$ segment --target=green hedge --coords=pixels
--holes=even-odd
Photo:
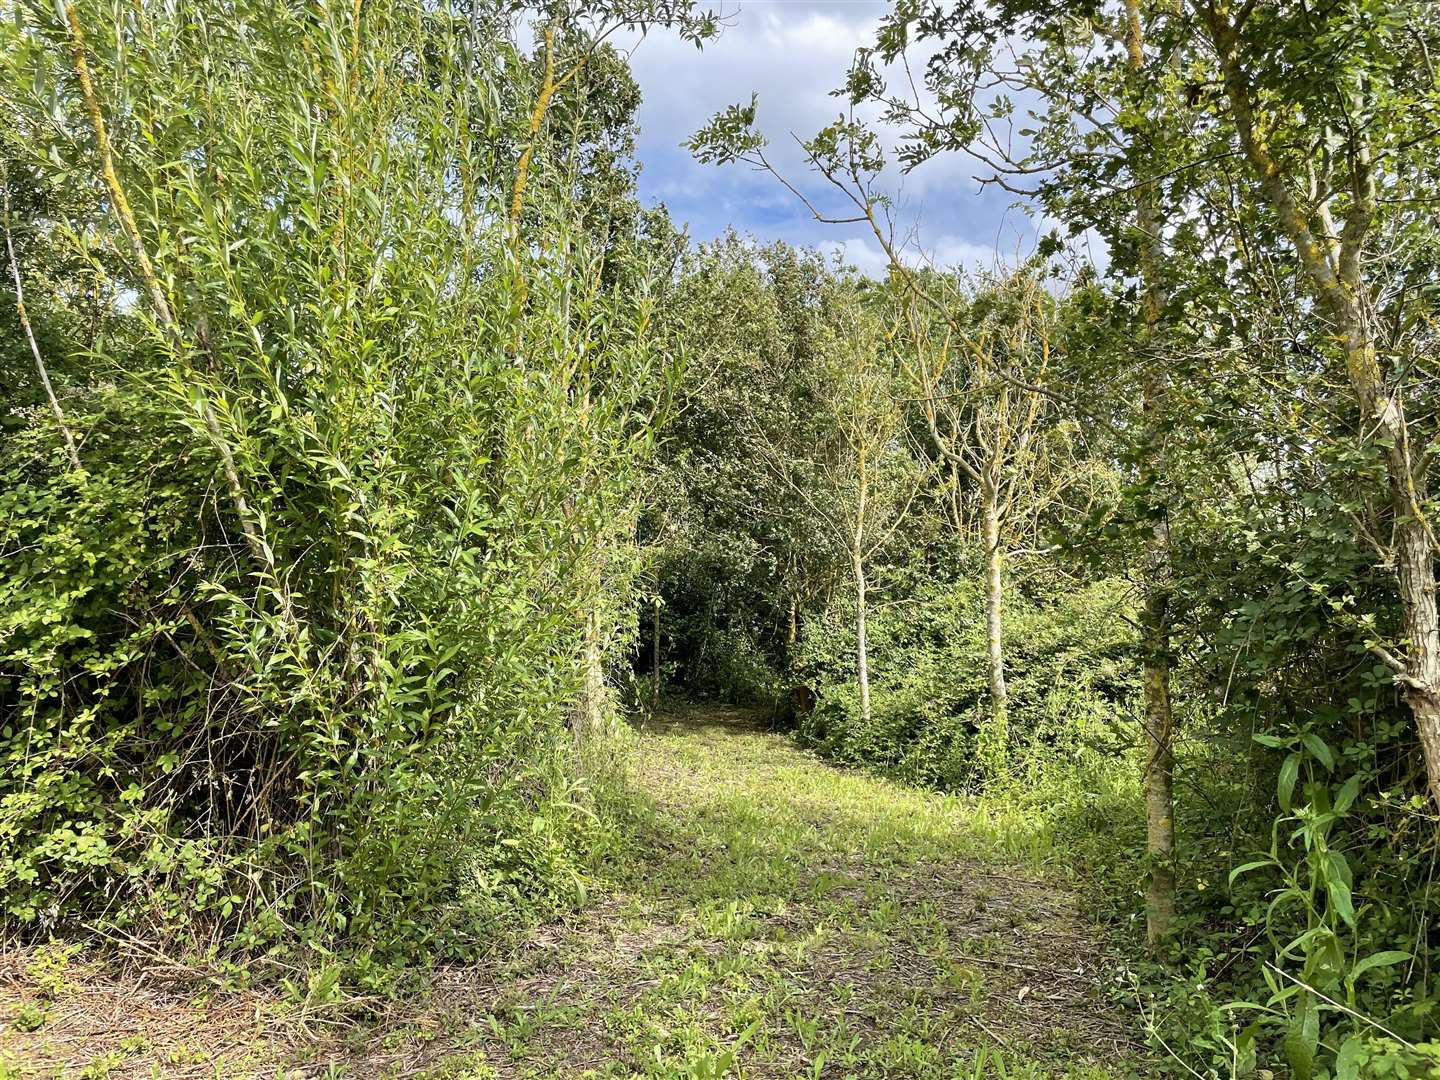
[[[953,790],[979,783],[974,742],[979,725],[989,707],[982,592],[974,582],[960,581],[923,585],[910,601],[877,605],[868,627],[873,713],[868,725],[860,719],[855,679],[853,614],[847,596],[837,595],[823,614],[804,627],[797,671],[818,693],[817,707],[801,721],[800,737],[840,761],[874,767],[909,781]],[[1013,590],[1004,616],[1010,709],[1011,758],[1022,768],[1029,749],[1062,754],[1087,739],[1103,739],[1135,718],[1139,704],[1139,681],[1133,658],[1134,636],[1124,584],[1104,581],[1041,602]]]

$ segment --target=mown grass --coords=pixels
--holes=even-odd
[[[624,871],[617,895],[575,925],[516,957],[503,974],[508,986],[490,1016],[499,1047],[487,1047],[476,1075],[696,1078],[722,1077],[1067,1077],[1088,1080],[1131,1075],[1121,1062],[1137,1056],[1124,1027],[1106,1008],[1105,962],[1067,892],[1035,874],[1034,861],[1018,858],[1041,834],[1022,823],[996,821],[968,802],[829,767],[737,709],[688,710],[662,715],[635,742],[632,763],[642,855]]]

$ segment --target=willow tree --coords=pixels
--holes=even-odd
[[[527,156],[537,96],[513,30],[499,12],[409,1],[301,6],[274,0],[161,6],[75,2],[17,6],[0,29],[0,88],[30,175],[69,192],[51,228],[77,260],[103,270],[104,333],[66,346],[68,422],[97,436],[79,444],[84,470],[72,469],[52,431],[22,427],[0,447],[0,552],[28,554],[0,586],[10,621],[3,649],[7,724],[0,736],[0,812],[9,822],[0,853],[0,891],[7,915],[33,924],[121,917],[130,933],[259,947],[302,928],[316,942],[344,935],[415,953],[464,948],[510,897],[581,871],[588,817],[574,806],[566,711],[585,688],[589,612],[632,600],[623,510],[634,505],[654,433],[642,421],[662,396],[674,359],[653,334],[653,268],[639,237],[596,238],[574,212],[572,163],[552,152]],[[683,18],[680,7],[594,5],[604,19]],[[86,857],[56,859],[80,828]],[[621,255],[631,270],[622,282],[602,272]],[[44,308],[62,311],[72,298],[53,288]],[[590,572],[598,548],[608,576]]]

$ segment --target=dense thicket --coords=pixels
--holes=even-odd
[[[633,94],[570,100],[538,139],[535,103],[559,77],[526,58],[492,17],[428,4],[300,5],[265,0],[252,4],[20,7],[5,32],[7,225],[39,356],[7,354],[6,436],[0,455],[4,628],[0,638],[0,886],[6,917],[43,934],[100,919],[111,931],[230,951],[345,937],[381,957],[468,948],[518,905],[573,902],[603,837],[581,791],[583,743],[611,714],[598,673],[616,652],[635,565],[627,554],[637,488],[673,362],[652,332],[652,253],[628,204],[623,152]],[[550,67],[607,55],[578,38]],[[59,411],[45,407],[36,374],[48,367]]]
[[[634,198],[634,82],[604,28],[669,21],[698,36],[712,27],[667,4],[519,14],[417,2],[102,4],[18,5],[3,34],[5,288],[0,457],[0,896],[8,926],[35,937],[93,927],[161,948],[247,954],[308,943],[367,962],[465,953],[497,926],[578,900],[615,823],[594,796],[620,715],[662,689],[764,703],[819,752],[1022,814],[1033,849],[1063,854],[1138,959],[1131,994],[1181,1070],[1229,1076],[1280,1067],[1297,1077],[1435,1076],[1440,654],[1432,477],[1437,451],[1436,31],[1421,2],[897,4],[858,59],[843,93],[877,122],[843,118],[806,145],[837,217],[871,227],[892,265],[875,281],[811,252],[729,236],[697,248]],[[895,241],[882,188],[887,124],[906,167],[958,153],[1060,225],[1027,264],[978,276],[926,265]],[[769,166],[753,105],[724,113],[694,141],[700,157]],[[1064,255],[1064,232],[1105,241],[1101,268]],[[886,82],[904,53],[919,81]]]

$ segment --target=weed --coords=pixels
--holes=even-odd
[[[20,1005],[13,1013],[11,1019],[11,1026],[17,1031],[27,1033],[39,1031],[49,1020],[49,1012],[42,1002],[36,1001],[29,1001]]]

